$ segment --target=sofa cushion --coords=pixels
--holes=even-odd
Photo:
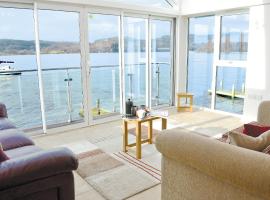
[[[5,153],[3,150],[1,143],[0,144],[0,163],[9,159],[9,158]]]
[[[252,124],[248,123],[250,124],[244,124],[244,126],[243,133],[250,136],[255,137],[257,137],[263,133],[269,130],[270,130],[270,126],[265,126],[257,124]]]
[[[16,128],[16,126],[6,118],[0,118],[0,130],[11,129],[12,127],[12,129]]]
[[[18,148],[12,149],[5,151],[6,155],[11,159],[17,158],[22,156],[30,154],[35,153],[42,151],[42,149],[34,145],[29,145],[31,146],[26,146]]]
[[[270,131],[266,131],[258,137],[253,137],[243,134],[236,132],[230,132],[229,135],[230,144],[232,144],[241,147],[257,151],[263,151],[269,144],[270,146]]]
[[[1,130],[0,133],[0,143],[2,144],[4,151],[15,148],[31,145],[34,145],[34,142],[21,131],[17,129],[8,129],[4,130]]]

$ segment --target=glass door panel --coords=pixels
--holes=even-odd
[[[219,110],[233,113],[242,114],[243,112],[243,108],[245,93],[245,88],[246,70],[245,68],[235,67],[217,67],[217,73],[216,92],[216,96],[215,109]]]
[[[194,94],[194,104],[198,106],[206,107],[211,108],[211,93],[212,77],[213,69],[214,47],[214,38],[215,16],[209,16],[205,17],[191,18],[189,20],[189,35],[188,58],[188,70],[187,91]]]
[[[90,64],[91,70],[90,77],[91,83],[92,113],[93,117],[104,116],[120,112],[120,96],[119,73],[120,68],[119,63],[119,24],[120,16],[97,14],[89,14],[88,31],[89,38],[90,54]]]
[[[80,45],[79,22],[79,13],[72,12],[45,10],[39,10],[39,23],[40,35],[41,57],[41,63],[43,75],[44,89],[44,95],[46,114],[46,120],[48,125],[55,124],[69,123],[83,119],[83,102],[81,74],[80,59]]]
[[[0,38],[0,102],[6,104],[9,117],[16,126],[20,128],[27,129],[42,126],[40,101],[38,79],[37,72],[34,30],[33,10],[29,9],[5,8],[0,8],[0,14],[1,12],[0,21],[1,25]]]
[[[146,55],[146,33],[147,19],[130,17],[124,17],[124,46],[125,78],[125,99],[132,99],[135,105],[145,105],[146,103]]]
[[[165,105],[170,105],[171,101],[172,88],[171,84],[172,56],[172,48],[171,42],[172,38],[171,31],[171,25],[172,27],[171,21],[155,20],[151,20],[151,59],[151,70],[152,74],[151,77],[152,81],[151,102],[152,106]]]

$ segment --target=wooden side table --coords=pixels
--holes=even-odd
[[[162,130],[166,129],[167,127],[167,120],[166,118],[156,117],[151,116],[143,119],[135,118],[123,118],[123,151],[126,152],[127,152],[129,147],[133,147],[136,146],[136,157],[137,159],[141,159],[141,145],[145,143],[152,144],[153,124],[153,120],[160,119],[162,120]],[[131,123],[132,123],[136,125],[136,143],[128,144],[128,124]],[[148,124],[148,138],[144,140],[141,139],[141,134],[142,136],[141,129],[141,124],[147,122]]]
[[[187,110],[191,112],[192,112],[193,108],[193,94],[189,93],[177,93],[177,110],[178,112],[182,111],[186,111]],[[182,98],[189,99],[189,105],[181,105],[181,100]]]

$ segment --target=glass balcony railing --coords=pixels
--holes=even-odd
[[[56,125],[70,123],[83,120],[84,116],[83,107],[81,68],[77,67],[70,67],[68,68],[57,68],[43,69],[42,72],[44,97],[45,101],[45,112],[47,125]],[[24,70],[12,71],[13,74],[7,76],[4,72],[0,72],[0,101],[6,104],[8,108],[9,117],[19,128],[33,128],[42,126],[37,70]],[[91,69],[92,76],[91,83],[92,94],[91,98],[92,102],[91,108],[93,117],[105,116],[120,112],[119,65],[108,65],[106,66],[92,66]],[[145,104],[145,87],[139,87],[145,84],[145,64],[130,64],[125,67],[126,85],[126,97],[137,98],[137,104]],[[170,70],[170,63],[152,63],[153,71],[152,101],[158,104],[164,102],[169,102],[170,98],[170,90],[167,85],[171,73],[161,73]],[[134,74],[130,73],[132,67]],[[102,77],[102,82],[97,81]],[[156,65],[159,72],[156,71]]]

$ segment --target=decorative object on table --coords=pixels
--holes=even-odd
[[[144,110],[148,108],[144,105],[140,105],[139,108],[140,109]]]
[[[126,117],[132,117],[132,111],[133,103],[130,98],[129,100],[128,98],[128,101],[126,101],[126,114],[125,112]]]
[[[137,112],[137,117],[140,119],[142,119],[146,117],[147,116],[147,112],[145,110],[141,109],[140,108]]]
[[[137,110],[137,114],[136,114],[139,119],[143,119],[149,116],[150,116],[150,110],[144,105],[140,105],[139,109]]]
[[[137,110],[138,112],[138,107],[136,106],[132,106],[131,110],[131,114],[133,117],[136,116]]]
[[[178,112],[182,111],[186,111],[187,110],[191,112],[192,112],[193,108],[193,94],[189,93],[177,93],[177,110]],[[186,103],[188,98],[189,100],[189,105],[181,105],[181,100],[183,97],[186,101]]]

